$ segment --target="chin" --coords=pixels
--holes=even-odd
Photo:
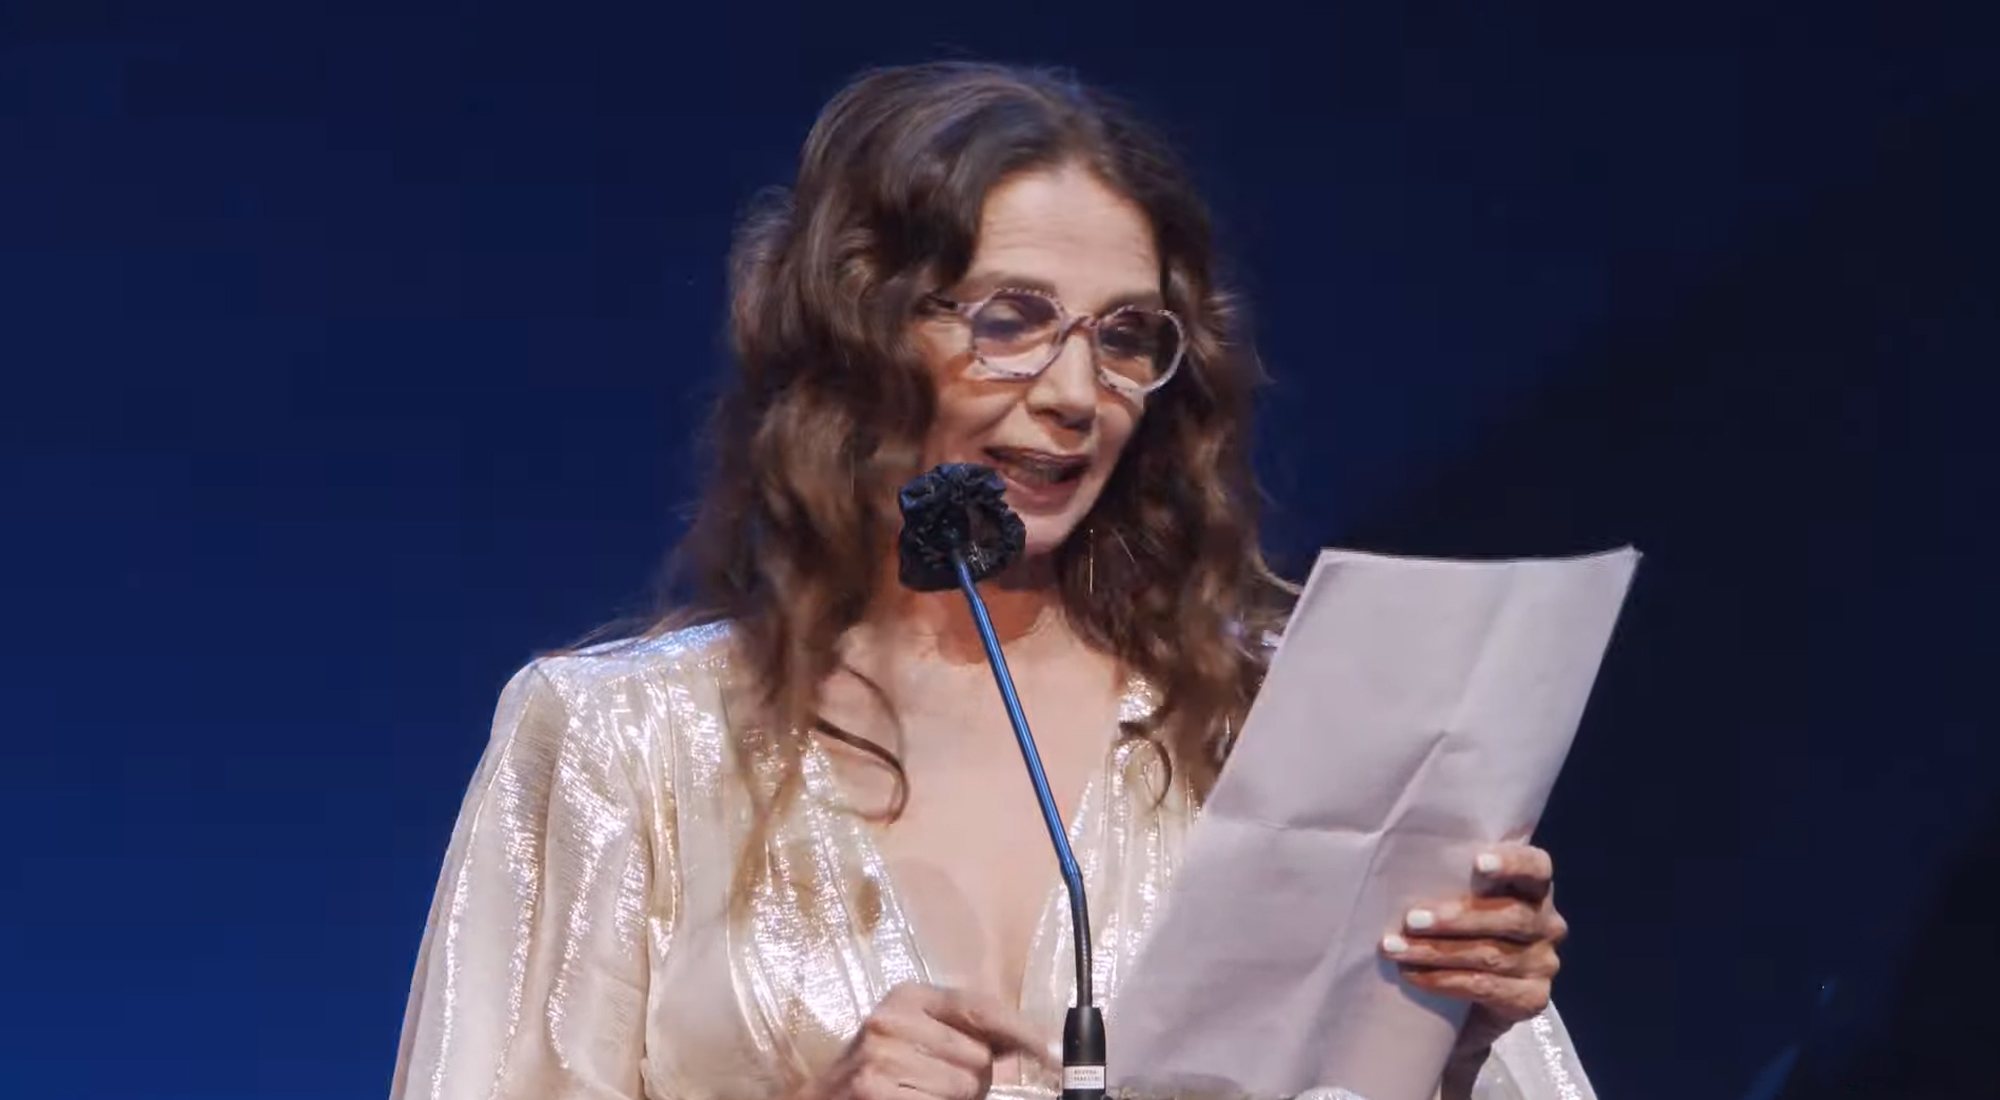
[[[1022,515],[1025,532],[1023,558],[1040,558],[1052,555],[1076,529],[1076,522],[1068,517],[1043,517]]]

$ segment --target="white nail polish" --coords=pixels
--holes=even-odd
[[[1489,875],[1498,873],[1502,867],[1501,857],[1494,853],[1488,852],[1479,854],[1475,861],[1475,867],[1480,873]]]
[[[1406,915],[1405,924],[1410,930],[1423,931],[1432,928],[1436,922],[1435,914],[1430,910],[1422,908],[1411,909]]]
[[[1401,954],[1409,950],[1409,943],[1402,936],[1392,933],[1384,937],[1382,941],[1382,948],[1390,954]]]

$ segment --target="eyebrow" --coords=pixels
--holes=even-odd
[[[966,296],[975,298],[1002,288],[1012,288],[1030,290],[1061,298],[1054,285],[1046,279],[1001,271],[983,273],[963,281],[962,286],[977,289],[977,293]],[[1156,288],[1143,291],[1129,292],[1113,296],[1094,312],[1100,314],[1127,306],[1138,306],[1157,309],[1164,306],[1163,296]]]

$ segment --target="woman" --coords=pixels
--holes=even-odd
[[[740,373],[713,422],[714,471],[682,554],[704,602],[633,641],[536,661],[510,682],[451,844],[414,981],[394,1089],[397,1097],[916,1098],[1050,1095],[1050,1052],[1072,992],[1066,912],[1043,830],[961,597],[906,591],[895,582],[896,488],[934,463],[966,460],[996,467],[1027,530],[1024,554],[986,593],[1087,875],[1103,1001],[1112,1000],[1178,857],[1181,839],[1250,704],[1289,594],[1258,551],[1247,449],[1254,362],[1211,271],[1206,214],[1166,148],[1122,111],[1060,77],[988,66],[949,63],[870,73],[832,100],[806,142],[795,186],[747,221],[731,263],[733,337]],[[1550,1097],[1582,1080],[1545,1005],[1563,923],[1550,906],[1548,857],[1529,847],[1501,847],[1481,870],[1478,895],[1429,905],[1383,941],[1411,984],[1475,1004],[1443,1094],[1468,1096],[1477,1075],[1499,1095]]]

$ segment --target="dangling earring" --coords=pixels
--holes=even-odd
[[[1095,548],[1094,525],[1086,529],[1086,546],[1087,594],[1094,596],[1094,566]]]

